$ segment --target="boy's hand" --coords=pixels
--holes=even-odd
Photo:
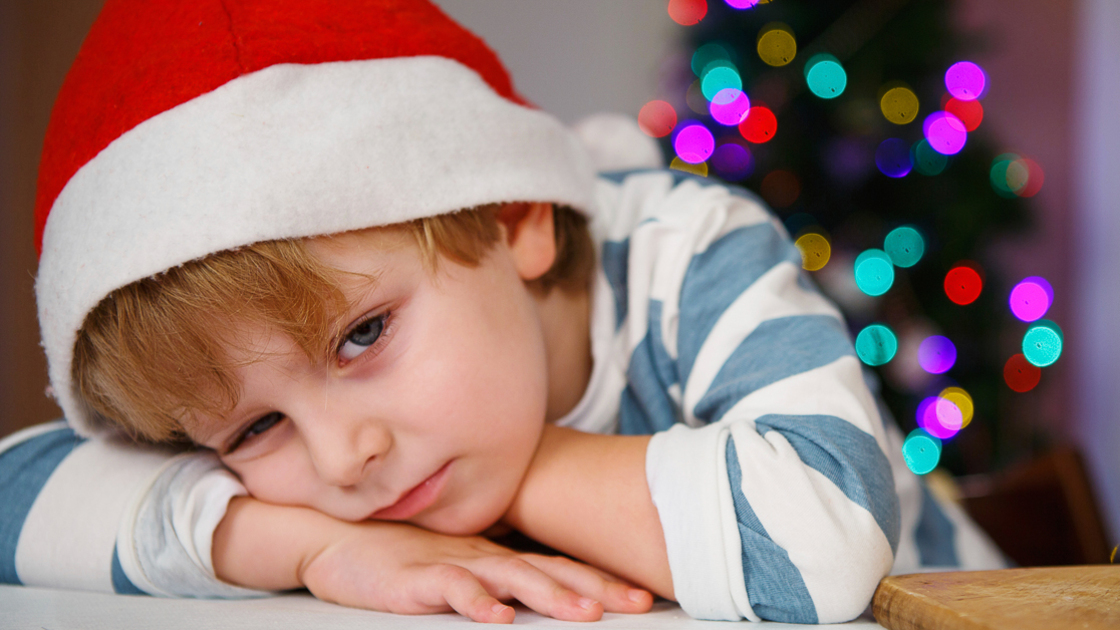
[[[599,570],[565,558],[519,553],[480,537],[461,537],[436,534],[407,524],[383,522],[345,523],[308,509],[274,506],[247,498],[235,499],[215,534],[213,556],[218,577],[245,586],[272,590],[305,586],[320,599],[345,605],[395,613],[418,614],[455,611],[479,622],[512,623],[515,610],[501,602],[516,599],[539,613],[562,620],[595,621],[605,612],[641,613],[649,610],[653,597]]]

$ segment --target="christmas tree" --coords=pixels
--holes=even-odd
[[[881,374],[883,397],[908,438],[904,452],[912,469],[923,474],[938,464],[957,474],[989,471],[1029,455],[1029,438],[1007,435],[1003,406],[1010,396],[1029,395],[1041,371],[1061,355],[1061,329],[1042,318],[1054,296],[1046,280],[1031,277],[1017,284],[1000,276],[989,247],[995,236],[1029,227],[1025,198],[1037,193],[1044,179],[1040,166],[1028,158],[996,152],[984,136],[982,99],[987,89],[987,75],[966,57],[978,45],[953,32],[949,5],[941,0],[671,0],[668,15],[687,28],[688,51],[665,65],[660,97],[644,106],[638,118],[645,132],[660,139],[675,168],[736,183],[759,192],[781,218],[802,251],[805,267],[845,312],[861,360]],[[1009,353],[1007,337],[1024,342]]]

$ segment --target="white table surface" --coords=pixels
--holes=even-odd
[[[103,594],[0,585],[0,628],[36,630],[87,629],[93,630],[210,629],[215,630],[257,628],[305,630],[316,629],[409,630],[440,627],[462,627],[473,622],[454,614],[407,616],[352,609],[322,602],[305,593],[294,593],[272,598],[249,600],[192,600]],[[659,602],[651,613],[640,615],[607,614],[601,621],[593,623],[564,622],[544,617],[518,606],[515,624],[535,626],[655,630],[728,629],[734,627],[725,622],[701,621],[691,619],[673,603]],[[881,626],[867,615],[849,623],[828,627],[846,630],[883,630]],[[764,622],[750,628],[767,629],[822,628],[818,626]]]

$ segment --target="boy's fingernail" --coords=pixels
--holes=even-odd
[[[635,602],[639,602],[643,600],[645,596],[645,592],[637,589],[630,589],[628,592],[628,597],[630,601]]]
[[[594,600],[585,597],[581,597],[578,601],[580,607],[586,610],[591,610],[597,602]]]
[[[492,606],[492,611],[496,614],[501,614],[509,607],[500,603],[499,603]]]

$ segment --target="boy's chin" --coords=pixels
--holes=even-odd
[[[437,533],[456,536],[467,536],[482,535],[491,538],[491,530],[498,535],[508,533],[512,528],[500,521],[505,512],[500,510],[484,513],[465,514],[458,510],[441,510],[430,515],[420,515],[410,521],[414,524]]]

